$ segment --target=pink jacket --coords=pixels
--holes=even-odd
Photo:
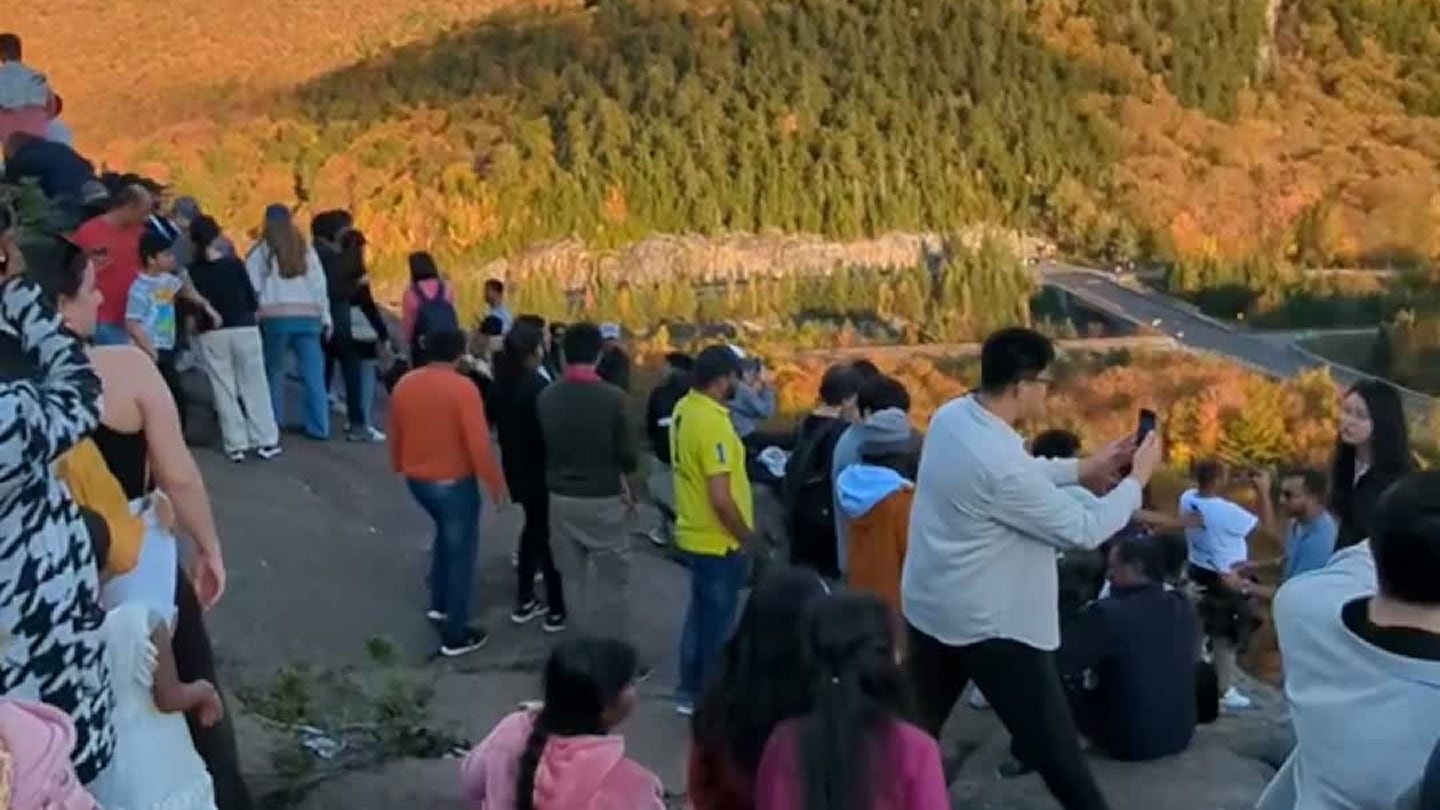
[[[0,699],[0,738],[10,754],[11,776],[11,809],[19,810],[98,810],[98,805],[77,779],[69,758],[76,738],[73,728],[66,714],[47,705],[16,700]]]
[[[413,342],[415,323],[420,303],[420,299],[415,290],[416,284],[411,284],[406,286],[401,302],[402,316],[402,334],[407,345]],[[420,288],[426,296],[434,296],[438,286],[443,282],[439,279],[431,278],[417,282]],[[454,289],[452,285],[444,282],[445,299],[454,304]]]
[[[872,765],[878,783],[870,786],[874,794],[870,807],[874,810],[949,810],[951,806],[943,773],[939,748],[935,740],[917,727],[903,722],[891,724],[884,746],[875,750],[882,759]],[[796,748],[799,723],[792,719],[778,726],[767,743],[756,778],[756,810],[788,810],[805,806],[803,777]]]
[[[551,737],[547,742],[536,772],[534,794],[536,810],[664,810],[662,784],[654,774],[625,757],[624,738],[614,734],[599,736]],[[464,798],[472,810],[514,810],[515,790],[519,762],[535,720],[530,711],[520,711],[507,716],[464,760],[461,771]]]

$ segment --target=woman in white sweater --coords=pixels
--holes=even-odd
[[[329,411],[324,381],[324,355],[322,347],[332,328],[325,273],[318,256],[299,231],[288,208],[278,203],[266,208],[261,240],[252,249],[246,259],[246,268],[259,300],[258,317],[273,409],[277,424],[284,425],[287,355],[293,354],[295,366],[302,383],[304,409],[303,432],[311,438],[323,440],[330,436]]]

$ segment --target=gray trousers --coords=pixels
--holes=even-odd
[[[627,507],[621,497],[578,498],[552,494],[550,498],[550,525],[552,550],[563,584],[569,621],[586,633],[630,642],[627,595],[630,572],[630,540],[627,529]]]

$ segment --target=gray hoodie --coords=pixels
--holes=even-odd
[[[1274,607],[1275,622],[1286,673],[1285,687],[1298,744],[1259,800],[1257,810],[1362,810],[1394,808],[1423,772],[1440,735],[1440,662],[1403,656],[1381,648],[1357,634],[1343,614],[1347,605],[1377,593],[1375,566],[1368,542],[1337,552],[1326,567],[1294,577],[1279,590]]]

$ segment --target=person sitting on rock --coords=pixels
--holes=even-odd
[[[467,806],[479,810],[664,810],[662,783],[655,775],[625,755],[625,739],[613,731],[626,720],[634,707],[639,666],[636,651],[624,642],[601,639],[576,639],[557,645],[546,663],[544,674],[544,702],[537,708],[526,707],[506,717],[465,759],[460,772]]]
[[[1155,540],[1127,537],[1112,542],[1108,562],[1109,595],[1090,604],[1064,627],[1058,661],[1078,728],[1107,755],[1123,761],[1147,761],[1179,753],[1189,747],[1197,722],[1197,668],[1201,632],[1198,615],[1183,593],[1165,588],[1165,558]]]
[[[1274,621],[1285,670],[1285,687],[1297,744],[1258,802],[1257,810],[1339,810],[1343,808],[1393,808],[1413,788],[1440,736],[1440,471],[1404,476],[1379,497],[1370,524],[1370,540],[1337,552],[1325,567],[1296,577],[1280,588],[1274,603]]]

